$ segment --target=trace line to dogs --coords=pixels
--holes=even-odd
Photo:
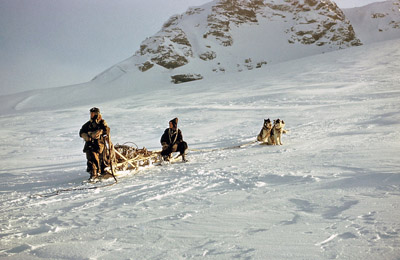
[[[49,197],[56,196],[62,193],[74,191],[92,190],[107,187],[112,186],[118,183],[116,182],[112,182],[114,183],[103,184],[105,185],[99,186],[85,187],[77,188],[61,189],[51,192],[45,193],[39,194],[41,193],[31,195],[29,196],[30,198],[43,197]]]
[[[218,148],[200,149],[191,148],[187,149],[190,151],[201,152],[212,152],[225,150],[236,149],[243,148],[252,144],[256,143],[258,141],[256,140],[252,141],[251,142],[239,145],[232,146],[228,147]]]

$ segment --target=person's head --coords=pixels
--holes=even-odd
[[[178,119],[179,118],[175,118],[169,121],[169,128],[173,129],[177,129]]]
[[[95,120],[101,117],[99,108],[95,107],[94,107],[90,109],[90,118],[93,120]]]

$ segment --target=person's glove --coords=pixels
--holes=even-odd
[[[165,150],[169,148],[169,145],[165,142],[163,142],[162,145],[162,150]]]
[[[86,133],[82,133],[81,136],[86,142],[92,141],[91,140],[90,136]]]
[[[89,136],[94,139],[100,139],[101,136],[103,131],[102,130],[98,130],[94,132],[89,132]]]

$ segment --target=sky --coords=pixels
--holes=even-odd
[[[211,0],[120,0],[116,1],[100,0],[0,0],[0,95],[5,95],[33,89],[56,87],[76,84],[89,81],[98,74],[115,64],[132,56],[139,48],[141,42],[156,33],[170,16],[185,12],[188,7],[201,5]],[[342,8],[350,8],[368,4],[378,0],[337,0],[336,3]]]

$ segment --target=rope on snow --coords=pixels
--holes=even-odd
[[[29,196],[32,198],[41,197],[49,197],[56,196],[62,193],[74,191],[92,190],[107,187],[112,186],[116,184],[118,182],[114,182],[114,183],[107,184],[100,186],[84,187],[78,188],[60,189],[52,192],[40,194],[40,193]]]

